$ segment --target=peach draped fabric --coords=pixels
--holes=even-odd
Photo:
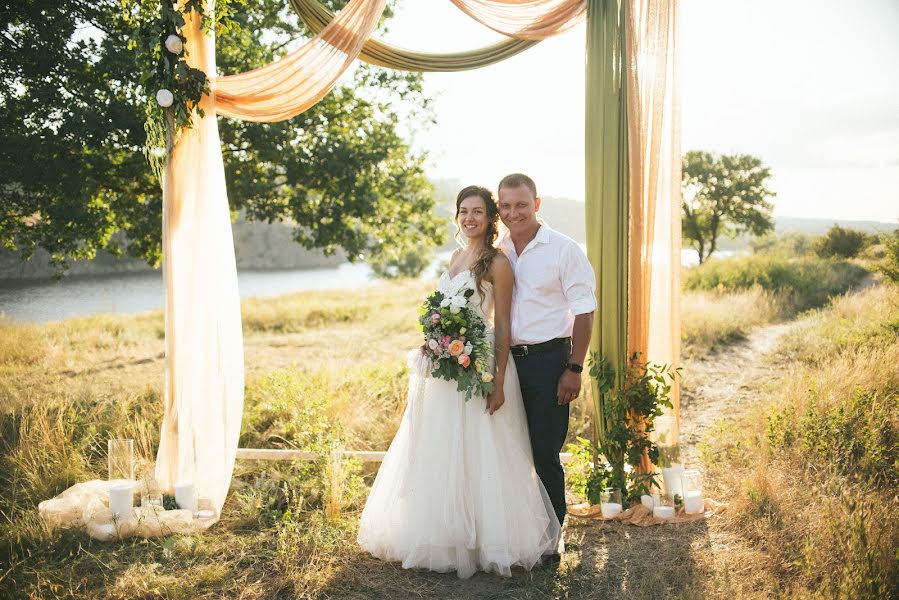
[[[677,0],[628,0],[625,9],[626,69],[629,165],[629,254],[627,346],[629,356],[638,351],[644,361],[678,365],[680,349],[680,259],[681,237],[680,217],[681,203],[680,114],[677,69]],[[679,417],[679,393],[677,384],[672,389],[673,415]]]
[[[586,0],[449,0],[461,10],[484,25],[502,34],[519,39],[540,40],[566,31],[574,27],[586,18]]]
[[[242,418],[244,385],[243,346],[238,288],[230,216],[214,98],[205,95],[200,104],[206,116],[193,112],[193,127],[182,131],[169,142],[171,150],[163,177],[163,273],[166,293],[165,314],[165,405],[155,475],[164,490],[171,491],[176,482],[194,482],[199,497],[209,498],[220,511],[230,485]],[[192,11],[183,30],[190,65],[209,73],[215,73],[215,33],[201,31],[200,17]],[[213,11],[213,2],[209,2],[208,11]]]
[[[243,120],[263,122],[275,122],[285,120],[302,113],[324,97],[354,60],[375,28],[383,11],[386,0],[351,0],[330,24],[312,39],[279,60],[259,68],[239,74],[219,77],[214,81],[217,114]]]

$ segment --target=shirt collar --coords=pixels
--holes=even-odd
[[[544,219],[538,217],[538,223],[541,225],[532,241],[536,243],[541,243],[545,244],[550,243],[550,235],[551,229]],[[507,229],[501,241],[501,245],[507,247],[513,246],[510,234]]]

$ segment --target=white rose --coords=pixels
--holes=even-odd
[[[451,299],[450,297],[446,297],[442,300],[441,301],[440,306],[442,307],[446,307],[450,305]]]
[[[466,355],[470,355],[473,349],[473,346],[469,343],[467,343],[464,348],[464,354]]]
[[[164,44],[167,50],[171,53],[176,55],[180,55],[183,50],[183,43],[181,39],[178,35],[172,34],[166,38]]]
[[[428,342],[428,346],[431,350],[435,350],[438,346],[439,345],[436,339],[430,339]]]
[[[451,306],[461,308],[465,306],[467,302],[467,300],[464,296],[458,295],[451,298]]]
[[[167,108],[173,105],[174,100],[174,96],[170,90],[164,88],[157,91],[156,96],[156,100],[159,105],[164,108]]]

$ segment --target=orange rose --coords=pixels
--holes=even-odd
[[[467,355],[462,355],[458,357],[459,364],[464,367],[462,368],[467,368],[470,364],[471,360],[469,356]]]
[[[457,356],[463,353],[464,349],[464,343],[459,340],[454,340],[449,344],[448,349],[451,356]]]

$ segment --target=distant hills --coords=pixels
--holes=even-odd
[[[539,215],[553,228],[582,243],[586,241],[586,232],[584,218],[584,202],[575,199],[564,197],[543,196]],[[812,218],[780,216],[775,218],[775,233],[779,235],[787,233],[800,233],[810,235],[822,235],[834,224],[872,234],[881,233],[890,233],[899,227],[899,223]],[[434,181],[439,206],[451,216],[454,212],[454,204],[456,195],[463,185],[458,179],[443,179]],[[725,238],[720,239],[718,247],[722,250],[737,250],[746,248],[752,237],[747,235],[735,239]]]

